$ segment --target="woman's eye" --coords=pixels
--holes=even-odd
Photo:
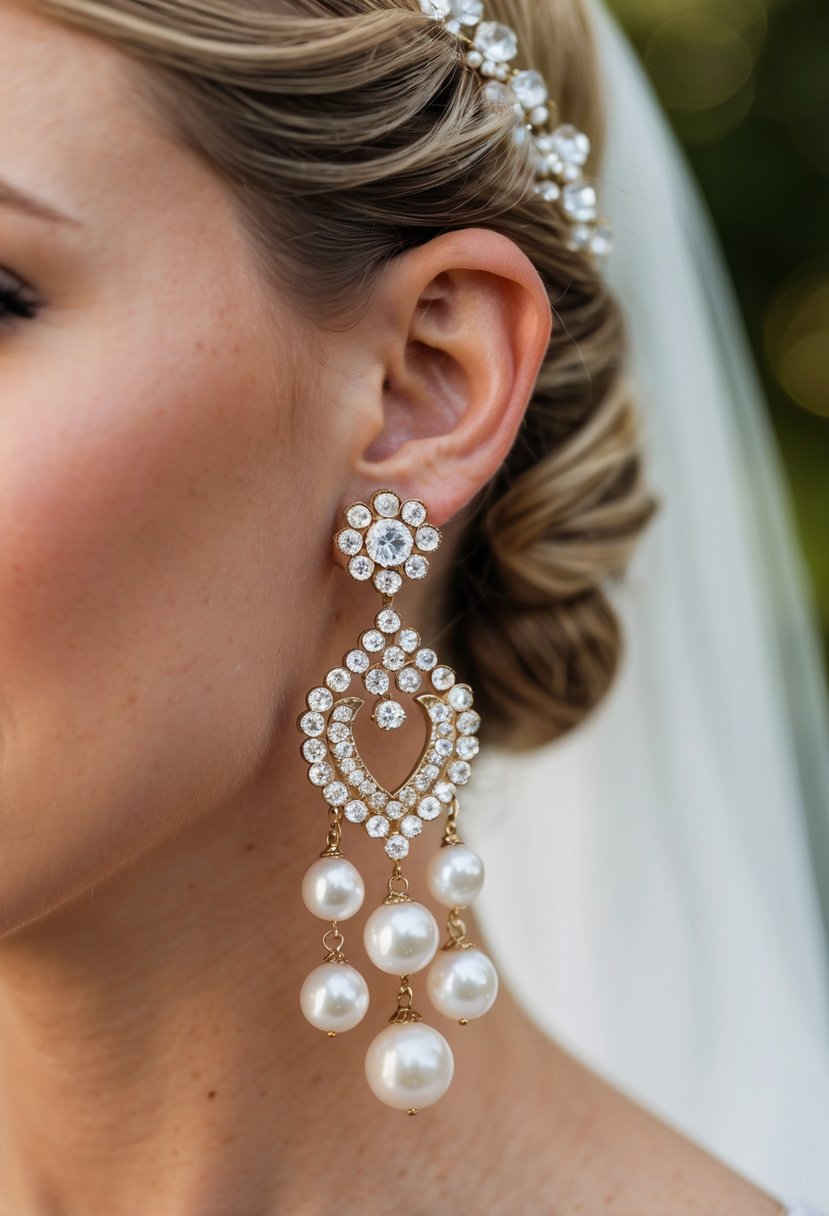
[[[36,316],[40,308],[39,303],[34,299],[33,293],[23,284],[0,271],[0,328],[18,318],[30,319]]]

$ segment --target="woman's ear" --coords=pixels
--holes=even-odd
[[[548,347],[552,318],[546,290],[534,266],[512,240],[491,230],[475,228],[446,233],[391,260],[373,289],[369,309],[359,323],[360,341],[368,346],[369,360],[348,390],[349,410],[362,410],[361,447],[353,459],[347,492],[353,502],[380,485],[393,487],[405,496],[424,499],[435,522],[441,524],[458,512],[495,473],[512,445]]]

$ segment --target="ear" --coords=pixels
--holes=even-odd
[[[353,460],[348,491],[353,502],[380,486],[390,486],[405,496],[425,500],[434,523],[441,524],[461,509],[495,473],[509,451],[524,414],[549,343],[552,320],[546,289],[533,265],[513,241],[488,229],[464,229],[440,236],[393,259],[382,272],[360,327],[371,356],[353,407],[371,413],[360,433],[371,438]]]

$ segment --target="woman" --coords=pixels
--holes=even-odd
[[[458,1056],[457,1080],[435,1106],[409,1121],[378,1104],[355,1065],[378,1028],[369,1018],[333,1044],[303,1020],[296,994],[319,950],[317,928],[300,901],[301,878],[324,844],[318,798],[297,758],[296,709],[366,626],[368,591],[333,568],[329,541],[344,508],[385,485],[425,504],[446,535],[426,580],[405,587],[405,615],[472,684],[490,741],[525,747],[566,733],[601,699],[612,679],[620,640],[601,582],[621,570],[652,512],[623,381],[624,333],[618,309],[585,252],[568,248],[564,215],[535,198],[452,38],[411,4],[303,2],[289,19],[275,4],[2,1],[0,31],[5,57],[2,134],[4,303],[2,469],[3,806],[8,847],[3,884],[0,1212],[175,1213],[450,1211],[462,1203],[493,1212],[713,1211],[778,1216],[782,1203],[649,1115],[540,1034],[504,989],[485,1019],[445,1033]],[[528,60],[556,84],[560,112],[595,138],[599,92],[581,8],[500,3],[489,15],[511,20]],[[402,780],[419,740],[410,716],[393,741],[360,741],[369,765]],[[375,839],[352,831],[347,856],[382,885]],[[413,849],[405,870],[413,889],[425,890],[426,857]],[[371,1008],[388,1004],[388,982],[371,982]]]

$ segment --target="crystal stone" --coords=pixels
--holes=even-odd
[[[414,541],[411,531],[404,523],[394,519],[382,519],[371,526],[366,534],[366,549],[371,558],[383,567],[392,567],[404,563],[411,553]]]
[[[357,674],[361,674],[365,672],[370,665],[370,660],[367,654],[363,651],[359,649],[353,649],[345,656],[345,666],[351,671]]]
[[[359,554],[349,560],[348,567],[349,572],[357,581],[364,581],[370,578],[374,571],[374,562],[363,554]]]
[[[410,579],[421,579],[425,577],[428,571],[428,560],[420,555],[414,554],[407,558],[404,568],[405,572]]]
[[[452,754],[454,745],[451,740],[445,739],[438,739],[435,743],[435,751],[439,759],[440,758],[446,758]]]
[[[425,767],[424,774],[430,783],[433,781],[439,776],[439,769],[435,764],[431,763]]]
[[[406,661],[406,655],[398,646],[388,646],[383,654],[382,661],[384,667],[390,671],[397,671],[402,668]]]
[[[399,614],[394,609],[387,608],[380,611],[375,618],[375,623],[378,629],[384,633],[395,633],[400,627],[401,622]]]
[[[337,547],[344,553],[350,556],[358,553],[362,547],[362,537],[359,532],[352,529],[345,529],[337,534]]]
[[[364,821],[368,814],[367,806],[360,800],[351,800],[344,806],[344,815],[347,820],[354,823],[359,823]]]
[[[388,491],[380,491],[373,496],[372,501],[372,506],[377,514],[384,517],[391,517],[397,514],[400,507],[400,501],[395,493]]]
[[[376,790],[370,797],[369,804],[373,810],[379,811],[383,809],[388,801],[388,795],[383,790]]]
[[[414,660],[416,667],[422,671],[429,671],[434,668],[437,662],[437,654],[430,648],[423,648],[417,652]]]
[[[451,0],[420,0],[420,7],[422,12],[427,16],[438,20],[442,20],[449,16],[451,12]]]
[[[454,784],[449,781],[439,781],[435,787],[434,794],[439,801],[447,804],[452,802],[456,792]]]
[[[324,761],[320,761],[311,765],[308,774],[309,779],[311,783],[317,786],[325,786],[332,780],[334,773],[331,765]]]
[[[562,191],[562,205],[564,209],[573,219],[585,222],[596,218],[597,210],[597,199],[595,190],[593,186],[583,181],[565,185]]]
[[[419,834],[422,830],[422,825],[423,821],[417,815],[409,814],[404,817],[400,822],[399,827],[400,832],[407,838],[411,838]]]
[[[374,576],[374,584],[377,590],[383,594],[388,595],[394,595],[400,588],[402,584],[402,579],[397,571],[389,569],[379,569]]]
[[[465,760],[471,759],[479,752],[479,740],[474,736],[460,736],[455,743],[455,750],[458,756]]]
[[[609,256],[612,251],[613,247],[612,231],[607,224],[602,223],[597,225],[590,236],[589,242],[591,253],[598,258],[605,258]]]
[[[376,838],[384,837],[388,834],[389,828],[389,823],[386,817],[382,815],[374,815],[366,821],[366,829],[369,835]]]
[[[480,725],[480,716],[474,711],[465,711],[459,715],[456,724],[459,733],[464,735],[468,734],[470,735],[475,733]]]
[[[340,806],[347,802],[349,798],[349,793],[345,784],[340,781],[334,781],[325,786],[323,793],[325,799],[331,806]]]
[[[348,522],[352,528],[362,529],[368,526],[372,518],[371,510],[364,504],[358,503],[352,505],[345,514]]]
[[[318,739],[313,738],[305,740],[302,746],[302,754],[306,761],[313,763],[321,760],[325,758],[327,749],[324,743]]]
[[[342,775],[347,775],[350,773],[357,767],[356,761],[350,757],[346,757],[339,760],[338,766]]]
[[[511,84],[513,90],[519,101],[525,110],[529,111],[544,104],[548,97],[547,85],[539,72],[532,70],[526,70],[517,73],[512,79]]]
[[[424,551],[434,551],[439,547],[441,540],[441,535],[439,530],[430,525],[423,525],[417,529],[415,538],[418,548]]]
[[[439,702],[429,707],[429,717],[433,723],[442,724],[448,724],[448,721],[451,716],[451,709],[443,703]]]
[[[571,124],[562,124],[552,132],[551,138],[554,149],[564,162],[580,166],[584,164],[588,158],[590,151],[590,142],[589,137]]]
[[[341,667],[330,670],[326,677],[326,683],[330,689],[338,693],[346,691],[351,681],[351,675],[349,671]]]
[[[350,784],[356,787],[360,787],[365,777],[365,773],[360,768],[356,768],[351,772],[349,773],[347,779]]]
[[[510,111],[515,122],[523,121],[523,110],[519,101],[510,86],[496,80],[489,80],[483,89],[483,95],[487,103],[494,108],[500,108]]]
[[[407,839],[402,835],[395,833],[386,842],[383,848],[389,857],[395,860],[399,860],[407,856],[409,849],[409,844]]]
[[[407,653],[411,653],[416,650],[420,643],[420,636],[416,630],[408,628],[400,631],[396,640],[398,645]]]
[[[325,721],[321,714],[312,711],[303,715],[300,721],[300,728],[306,735],[313,736],[317,736],[322,734],[325,727]]]
[[[544,201],[551,202],[557,201],[560,197],[561,193],[561,189],[559,185],[552,181],[547,181],[538,187],[536,192]]]
[[[482,18],[484,10],[483,0],[451,0],[450,8],[452,16],[463,25],[473,26],[478,24]]]
[[[435,819],[441,812],[441,804],[439,800],[432,795],[428,795],[420,800],[418,807],[418,813],[421,818],[427,821]]]
[[[415,775],[412,782],[416,790],[421,793],[425,793],[429,788],[430,782],[425,772],[420,772]]]
[[[366,798],[376,791],[377,786],[375,782],[367,778],[359,785],[359,792]]]
[[[479,25],[473,40],[474,45],[491,63],[499,63],[511,61],[517,54],[518,48],[516,34],[511,28],[500,23],[489,21]]]
[[[414,805],[418,800],[415,792],[410,786],[405,786],[399,791],[398,798],[405,806],[410,807]]]
[[[438,666],[431,672],[431,678],[433,686],[440,691],[444,691],[451,688],[455,681],[455,674],[451,668],[444,666]]]
[[[378,703],[372,716],[375,722],[383,729],[387,730],[399,728],[407,717],[405,711],[399,703],[391,700],[386,700]]]
[[[396,820],[402,817],[405,809],[402,803],[396,799],[392,799],[387,803],[385,810],[387,817],[391,820]]]
[[[335,722],[341,723],[345,723],[350,721],[352,717],[352,711],[349,705],[338,705],[334,708],[332,716]]]
[[[419,672],[413,666],[406,666],[399,671],[396,678],[396,682],[398,687],[402,692],[411,693],[417,692],[421,685],[421,677]]]
[[[409,500],[404,502],[400,513],[403,520],[408,524],[412,526],[417,527],[425,521],[427,512],[423,503],[418,500]]]
[[[468,781],[471,774],[471,767],[466,761],[462,760],[451,762],[447,769],[447,775],[451,781],[457,784],[464,784]]]
[[[335,721],[329,727],[327,733],[329,740],[333,743],[337,743],[349,739],[350,733],[347,726],[343,722]]]
[[[471,688],[465,684],[456,684],[448,693],[447,699],[452,708],[459,711],[467,710],[471,707],[473,700]]]
[[[365,650],[371,653],[375,653],[384,649],[386,642],[384,635],[378,629],[373,629],[365,632],[361,638],[362,645]]]
[[[331,692],[327,688],[319,687],[308,693],[307,700],[307,704],[310,709],[319,712],[325,712],[330,709],[333,704],[333,697]]]
[[[367,692],[378,695],[383,695],[389,690],[389,677],[386,672],[378,668],[373,668],[364,675],[364,682]]]

